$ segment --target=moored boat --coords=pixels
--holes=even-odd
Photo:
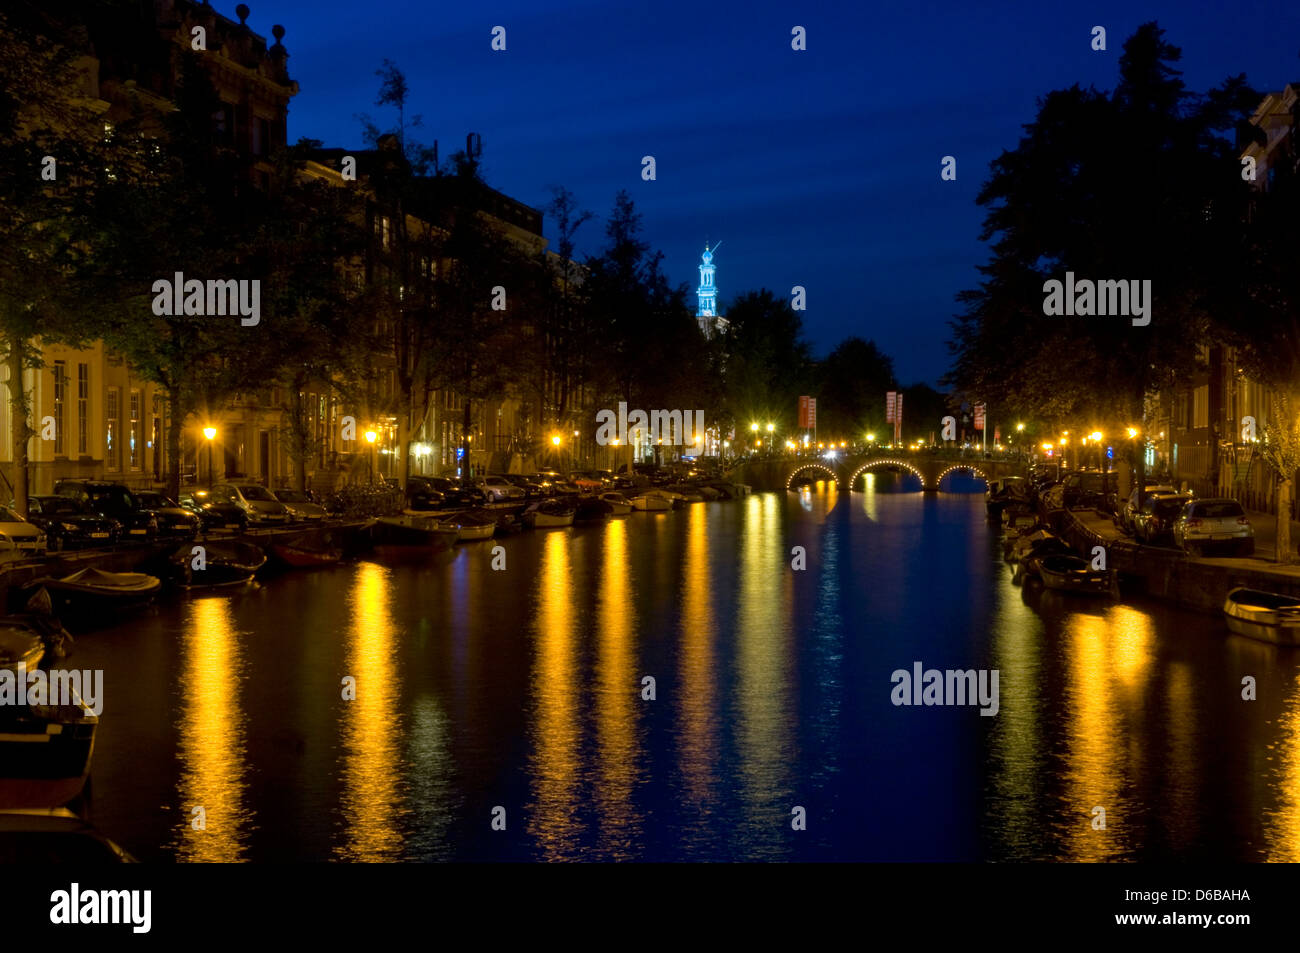
[[[1060,591],[1102,595],[1111,594],[1112,582],[1109,571],[1092,569],[1089,563],[1078,556],[1058,553],[1031,557],[1030,564],[1026,569],[1039,577],[1045,588]]]
[[[69,692],[71,697],[48,697],[52,687],[45,672],[46,694],[38,705],[24,697],[33,683],[30,674],[45,654],[42,633],[23,622],[11,618],[0,620],[0,696],[5,700],[0,706],[0,810],[59,807],[73,800],[81,791],[88,777],[98,717],[75,692],[76,683],[61,682],[61,689]]]
[[[1241,636],[1282,645],[1300,645],[1300,598],[1242,587],[1237,587],[1228,592],[1223,609],[1229,630]]]
[[[651,491],[631,497],[631,505],[636,511],[653,512],[659,512],[671,509],[673,504],[670,498],[656,491]]]
[[[378,518],[371,527],[374,554],[385,559],[395,559],[426,558],[440,552],[448,551],[459,536],[458,528],[441,525],[435,518],[405,515]]]
[[[611,506],[612,510],[612,515],[616,516],[628,514],[632,512],[633,506],[632,501],[619,492],[610,491],[600,494],[599,498]]]
[[[554,499],[533,504],[524,511],[522,518],[527,525],[533,528],[551,528],[573,526],[577,508],[576,503],[561,499]]]
[[[158,577],[143,573],[116,573],[90,567],[61,578],[45,577],[34,581],[32,585],[43,587],[49,593],[54,614],[61,617],[73,616],[84,617],[134,608],[146,604],[154,598],[161,588],[162,583]]]
[[[497,520],[493,515],[472,511],[467,511],[454,516],[446,518],[439,523],[442,527],[455,530],[457,534],[456,541],[460,542],[481,540],[492,538],[496,530]]]
[[[584,497],[579,499],[577,508],[574,515],[574,524],[590,524],[606,522],[612,515],[615,508],[608,502],[596,497]]]
[[[246,583],[267,563],[267,556],[258,546],[238,540],[209,540],[202,543],[188,544],[177,549],[169,559],[177,586],[187,589],[233,586]]]

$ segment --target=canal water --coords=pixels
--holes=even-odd
[[[1300,653],[1231,637],[1218,619],[1145,602],[1101,603],[1013,586],[996,529],[985,523],[981,485],[956,481],[936,495],[886,473],[851,495],[826,486],[618,519],[604,526],[531,532],[500,541],[465,544],[432,567],[390,567],[367,562],[272,579],[237,593],[177,598],[126,624],[81,635],[66,666],[105,670],[105,703],[93,770],[95,823],[143,861],[726,860],[1300,860]],[[978,705],[894,705],[892,672],[922,668],[998,670],[998,714],[982,717]],[[1242,677],[1255,678],[1257,700],[1242,700]],[[496,544],[504,547],[505,569],[492,569]],[[355,700],[343,700],[346,677],[355,679]]]

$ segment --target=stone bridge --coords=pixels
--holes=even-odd
[[[1001,455],[985,457],[981,454],[956,451],[910,452],[879,450],[867,453],[847,453],[834,456],[777,456],[746,461],[730,472],[731,477],[760,491],[788,490],[802,476],[818,479],[833,478],[840,490],[851,489],[864,472],[889,470],[909,472],[919,477],[924,491],[937,491],[943,478],[954,473],[969,475],[988,481],[1010,476],[1025,476],[1028,466],[1024,461],[1003,459]]]

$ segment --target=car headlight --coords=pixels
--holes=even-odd
[[[69,532],[76,532],[78,528],[75,524],[65,522],[61,522],[59,525],[64,531]]]

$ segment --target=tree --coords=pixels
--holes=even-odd
[[[95,293],[96,248],[99,237],[99,195],[111,176],[131,173],[131,154],[110,133],[84,91],[84,78],[78,67],[79,45],[64,27],[33,5],[17,4],[9,14],[0,14],[0,168],[7,170],[0,183],[0,331],[8,374],[13,460],[12,491],[16,510],[27,513],[29,442],[33,435],[30,393],[24,387],[24,372],[43,366],[39,344],[61,343],[80,348],[97,337],[106,316]]]
[[[884,427],[883,406],[886,392],[896,386],[892,360],[880,351],[875,343],[855,336],[843,340],[817,368],[817,421],[820,430],[828,434],[859,439],[868,432],[873,432]]]
[[[1230,79],[1203,98],[1187,91],[1175,66],[1181,55],[1155,23],[1146,23],[1125,43],[1118,85],[1110,95],[1074,87],[1047,95],[1016,149],[997,158],[977,201],[989,209],[981,238],[994,244],[980,287],[958,296],[965,309],[953,324],[953,368],[944,382],[992,404],[1037,408],[1039,417],[1092,425],[1130,426],[1140,420],[1149,394],[1175,385],[1194,365],[1197,344],[1202,341],[1232,239],[1234,197],[1242,187],[1229,131],[1248,114],[1249,95],[1242,78]],[[1044,313],[1045,280],[1063,278],[1068,270],[1087,280],[1149,280],[1154,300],[1146,326],[1135,326],[1127,316],[1049,316]]]
[[[763,430],[768,422],[776,423],[782,432],[788,432],[797,410],[799,395],[808,393],[813,379],[809,346],[803,337],[801,319],[788,302],[766,289],[742,294],[732,302],[727,312],[729,322],[723,346],[727,356],[726,401],[727,412],[736,425],[738,435],[748,432],[751,423],[758,422]]]

